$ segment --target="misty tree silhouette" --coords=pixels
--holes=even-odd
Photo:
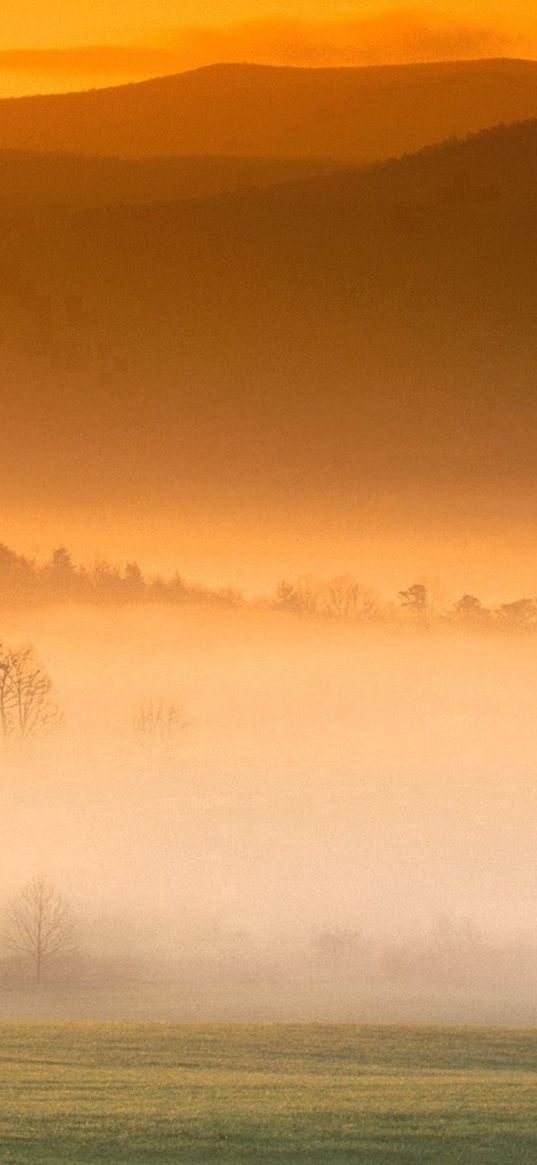
[[[8,905],[4,928],[4,945],[24,966],[28,965],[35,983],[40,984],[46,971],[58,960],[72,951],[75,926],[68,903],[55,886],[44,877],[34,877]]]
[[[55,698],[52,681],[39,662],[33,647],[3,648],[0,644],[0,735],[5,743],[12,740],[20,743],[47,734],[60,726],[63,721],[63,714]]]

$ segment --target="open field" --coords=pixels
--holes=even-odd
[[[527,1030],[337,1025],[191,1025],[99,1023],[25,1023],[0,1024],[1,1092],[0,1135],[2,1165],[61,1165],[68,1162],[142,1163],[148,1165],[270,1162],[339,1165],[357,1161],[373,1165],[420,1162],[503,1165],[535,1162],[537,1143],[537,1034]]]

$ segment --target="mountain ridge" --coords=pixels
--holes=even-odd
[[[420,65],[375,66],[308,69],[247,64],[213,65],[165,77],[83,92],[0,99],[0,148],[70,152],[123,157],[206,154],[328,159],[349,164],[361,164],[404,153],[452,136],[476,131],[503,120],[518,121],[537,115],[537,62],[496,57],[479,61],[426,62]]]

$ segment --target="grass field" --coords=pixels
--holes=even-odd
[[[532,1031],[339,1025],[205,1025],[5,1022],[0,1025],[0,1160],[3,1165],[63,1165],[71,1162],[150,1165],[277,1162],[310,1165],[444,1163],[504,1165],[537,1162],[537,1033]]]

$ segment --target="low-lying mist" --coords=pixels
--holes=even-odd
[[[359,993],[368,987],[367,1015],[398,1016],[397,1003],[409,990],[419,1000],[432,991],[441,1002],[463,991],[475,1001],[455,1006],[454,1016],[479,1014],[480,1001],[498,995],[498,1016],[506,1018],[501,1001],[513,995],[531,1006],[537,980],[535,842],[536,801],[534,731],[537,664],[532,640],[302,622],[283,612],[240,609],[61,606],[3,613],[2,640],[32,643],[51,677],[66,717],[64,725],[44,740],[7,750],[2,763],[1,888],[6,900],[36,874],[50,877],[68,900],[77,922],[76,976],[148,979],[199,984],[207,1013],[225,1016],[360,1013]],[[144,731],[139,715],[174,707],[173,731]],[[221,1001],[222,983],[233,985],[227,1003]]]

